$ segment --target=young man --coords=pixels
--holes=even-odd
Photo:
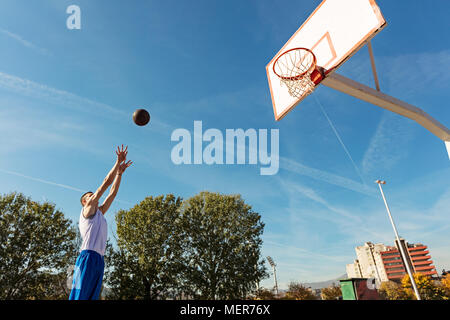
[[[95,192],[87,192],[83,194],[80,200],[83,207],[80,214],[79,227],[82,239],[82,243],[79,256],[76,261],[73,277],[72,289],[68,300],[97,300],[100,294],[102,283],[104,268],[104,260],[103,258],[106,246],[107,236],[107,222],[104,216],[115,198],[119,188],[122,174],[132,163],[131,161],[126,162],[127,151],[127,147],[124,149],[122,144],[121,150],[118,146],[116,151],[117,159],[115,164],[104,180],[102,184]],[[99,200],[112,183],[111,189],[103,204],[99,207]]]

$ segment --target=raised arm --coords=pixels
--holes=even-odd
[[[128,154],[127,147],[124,148],[122,144],[121,149],[118,146],[116,151],[117,159],[113,167],[107,175],[100,186],[93,195],[90,199],[90,202],[94,203],[99,201],[99,200],[107,189],[112,184],[122,162],[126,160],[127,152]]]
[[[126,163],[122,163],[119,167],[118,171],[116,175],[112,186],[108,195],[103,203],[99,208],[100,211],[104,214],[107,212],[116,196],[118,192],[121,181],[121,179],[123,172],[132,164],[131,160]]]

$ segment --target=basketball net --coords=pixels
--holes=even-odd
[[[312,80],[311,75],[314,71],[315,78],[317,78],[316,71],[318,72],[316,68],[316,58],[311,50],[304,48],[295,48],[287,51],[280,55],[276,60],[273,66],[274,73],[279,77],[282,84],[286,86],[290,95],[299,98],[314,91],[315,86],[322,78]]]

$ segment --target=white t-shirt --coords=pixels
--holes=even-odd
[[[80,252],[84,250],[92,250],[97,252],[103,256],[105,252],[106,245],[107,239],[107,221],[102,213],[98,208],[95,214],[87,218],[83,217],[83,208],[80,214],[79,224],[79,228],[81,235],[82,239],[82,243],[81,247]]]

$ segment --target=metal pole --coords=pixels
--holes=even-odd
[[[370,87],[357,82],[338,74],[335,72],[329,74],[321,83],[326,86],[355,97],[359,99],[380,107],[408,118],[414,120],[442,140],[448,142],[447,147],[450,153],[450,130],[422,110],[414,106],[376,90]]]
[[[276,265],[272,258],[269,256],[267,256],[267,260],[272,268],[273,268],[274,277],[275,285],[276,295],[278,298],[278,288],[276,274]]]
[[[276,273],[276,269],[274,264],[273,266],[274,278],[275,284],[276,296],[278,297],[279,295],[277,282]]]
[[[378,91],[380,91],[380,88],[377,74],[375,64],[374,56],[370,40],[367,43],[369,51],[371,63],[373,73],[376,89]]]
[[[402,245],[394,222],[387,202],[382,188],[381,185],[387,183],[384,181],[378,180],[374,182],[379,185],[379,188],[386,207],[392,226],[393,227],[396,238],[399,245],[399,249],[403,259],[405,266],[406,269],[411,281],[412,286],[414,290],[417,300],[421,300],[420,295],[418,290],[410,267],[408,262],[406,258],[406,254]]]

